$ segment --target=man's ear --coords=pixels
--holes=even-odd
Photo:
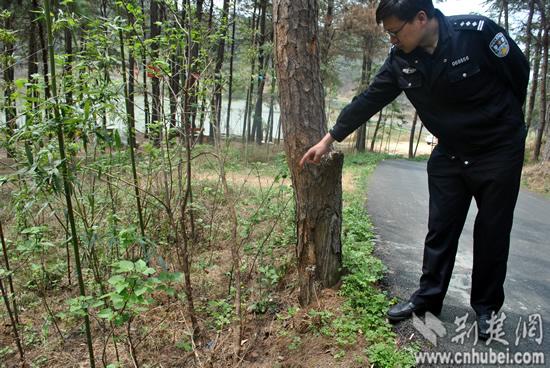
[[[420,22],[420,23],[424,24],[428,22],[429,20],[429,19],[425,11],[422,10],[417,13],[416,17]]]

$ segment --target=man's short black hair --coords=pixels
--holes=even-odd
[[[419,11],[424,11],[427,15],[429,19],[434,18],[435,10],[432,0],[381,0],[381,1],[376,11],[376,20],[379,25],[384,19],[394,16],[400,20],[410,22],[417,15]]]

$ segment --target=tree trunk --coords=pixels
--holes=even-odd
[[[529,102],[526,113],[526,125],[528,130],[530,129],[532,122],[536,100],[536,96],[538,88],[540,68],[542,48],[542,28],[540,28],[537,35],[536,42],[536,48],[534,56],[533,65],[533,76],[532,80],[530,93],[529,98]]]
[[[151,122],[155,127],[153,132],[150,132],[154,143],[156,146],[160,145],[161,135],[161,130],[156,125],[160,123],[162,119],[161,103],[160,96],[160,80],[154,71],[151,84],[152,82],[152,105]],[[158,41],[153,39],[159,36],[161,31],[160,27],[157,23],[160,19],[161,8],[162,4],[156,0],[151,0],[150,9],[150,37],[154,40],[151,44],[151,66],[155,63],[159,53],[159,45]]]
[[[228,87],[228,100],[227,105],[226,128],[226,139],[230,139],[230,126],[231,110],[233,87],[233,73],[234,65],[235,45],[236,23],[236,8],[237,0],[233,0],[232,25],[231,47],[230,56],[229,76]]]
[[[509,32],[509,7],[508,0],[502,0],[502,5],[504,17],[504,29],[507,31],[505,32]]]
[[[35,117],[31,112],[35,110],[37,106],[38,94],[37,86],[31,85],[37,82],[33,76],[39,73],[37,51],[37,40],[36,35],[38,34],[37,19],[36,21],[37,13],[34,13],[40,11],[37,4],[37,0],[33,0],[31,11],[29,14],[28,43],[29,50],[28,51],[28,61],[27,78],[30,84],[27,88],[26,95],[28,100],[26,110],[27,112],[25,116],[25,125],[28,127],[33,126]],[[31,149],[32,139],[28,139],[26,142],[26,148],[29,165],[33,165],[32,151]]]
[[[546,133],[546,141],[543,152],[542,153],[542,161],[546,162],[550,162],[550,133],[547,124]],[[550,112],[550,101],[547,101],[547,106],[546,111],[548,115]],[[548,121],[548,117],[547,115],[546,121]]]
[[[324,105],[324,91],[321,83],[317,24],[318,16],[318,4],[316,0],[274,0],[273,13],[277,70],[282,122],[285,138],[285,149],[295,191],[297,234],[298,241],[296,249],[298,265],[300,290],[299,299],[302,306],[308,305],[316,296],[318,287],[332,287],[339,281],[342,262],[341,242],[342,200],[342,187],[341,180],[343,161],[343,154],[333,151],[325,156],[319,166],[308,166],[302,170],[298,164],[301,157],[307,149],[319,141],[326,133]]]
[[[4,91],[4,108],[7,132],[7,141],[10,141],[17,127],[16,122],[17,113],[16,110],[16,100],[12,97],[15,90],[14,82],[15,64],[13,55],[15,48],[15,44],[4,40],[4,50],[3,54],[4,64],[2,67],[4,74],[3,76],[5,84]],[[12,25],[14,18],[13,14],[10,16],[5,18],[4,28],[9,31],[12,29]],[[15,154],[15,151],[11,143],[8,143],[7,148],[7,156],[12,158]]]
[[[143,89],[144,107],[144,134],[147,139],[149,137],[150,117],[150,111],[149,98],[147,78],[147,61],[146,50],[143,46],[141,52],[142,76]],[[144,42],[147,38],[147,28],[145,22],[145,17],[143,17],[143,25],[142,23]],[[144,1],[145,0],[141,0],[141,8],[144,15],[146,12]]]
[[[214,75],[216,79],[214,89],[214,94],[212,106],[213,111],[212,115],[214,119],[211,122],[210,126],[215,128],[212,133],[216,135],[217,139],[213,139],[214,135],[210,137],[212,143],[220,141],[221,135],[221,123],[222,89],[222,81],[221,70],[223,65],[225,48],[225,38],[227,33],[229,6],[229,0],[224,0],[222,10],[221,26],[220,37],[218,43],[217,57]]]
[[[321,35],[320,55],[321,65],[327,67],[330,59],[329,56],[331,46],[331,42],[333,37],[334,32],[332,26],[334,18],[334,0],[327,0],[327,11],[324,20],[323,29]],[[323,74],[322,77],[326,77]]]
[[[253,131],[252,135],[255,136],[256,142],[257,144],[261,144],[263,139],[263,124],[262,120],[263,104],[263,93],[265,85],[266,68],[266,64],[263,46],[265,45],[266,31],[266,16],[267,0],[260,0],[260,29],[258,43],[258,61],[259,69],[258,78],[257,97],[255,107],[253,127]]]
[[[276,87],[276,79],[273,71],[272,73],[270,93],[270,104],[268,118],[268,120],[267,141],[271,143],[273,142],[274,114],[275,95]],[[272,56],[272,66],[274,69],[274,64],[273,55]]]
[[[419,145],[423,130],[423,125],[421,122],[420,129],[417,139],[415,148],[413,156],[416,157],[417,153],[417,148],[418,150]]]
[[[531,62],[530,58],[531,52],[530,47],[531,49],[532,37],[532,33],[533,20],[535,8],[535,0],[530,0],[529,3],[529,13],[526,28],[526,38],[525,45],[526,43],[525,50],[525,55],[529,63]]]
[[[65,93],[65,99],[68,106],[73,106],[73,96],[72,91],[74,84],[72,79],[73,77],[72,71],[73,69],[73,62],[74,58],[73,53],[73,37],[71,29],[67,25],[64,31],[65,51],[66,55],[66,59],[63,66],[63,77]],[[69,134],[70,139],[72,140],[74,132],[70,131]]]
[[[379,130],[382,119],[383,110],[381,110],[379,114],[378,120],[373,135],[371,142],[370,149],[371,152],[374,152],[374,148],[376,140],[377,134]]]
[[[372,65],[372,61],[370,55],[370,51],[368,41],[364,48],[363,53],[362,72],[361,77],[360,90],[363,90],[370,81],[370,76]],[[367,129],[368,121],[358,129],[356,139],[356,150],[359,152],[364,152],[366,148],[367,133]]]
[[[251,141],[254,133],[253,128],[254,128],[251,124],[251,112],[252,98],[254,90],[254,85],[256,69],[256,59],[252,56],[250,61],[251,65],[250,82],[247,92],[247,97],[245,107],[245,119],[244,117],[245,124],[246,138],[245,142]],[[260,15],[257,15],[258,7],[258,0],[253,0],[254,6],[251,21],[251,29],[253,32],[251,43],[251,48],[254,49],[256,48],[257,38],[257,28],[259,23],[258,19]]]
[[[181,67],[179,63],[180,56],[180,49],[179,44],[175,51],[170,60],[170,69],[171,73],[169,83],[170,88],[169,89],[170,118],[170,128],[177,128],[177,105],[178,97],[180,93],[180,73]]]
[[[542,139],[545,132],[546,124],[547,101],[546,88],[548,73],[549,39],[547,19],[545,12],[544,4],[539,0],[539,5],[541,13],[542,27],[544,30],[544,35],[542,41],[543,52],[542,65],[540,95],[540,106],[541,110],[540,115],[540,122],[537,134],[533,156],[533,160],[538,161],[542,144]]]
[[[415,142],[415,134],[416,126],[418,119],[418,114],[416,110],[415,112],[412,124],[409,143],[409,158],[414,158],[415,156],[414,144]]]

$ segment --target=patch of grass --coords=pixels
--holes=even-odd
[[[343,261],[346,271],[340,292],[346,299],[342,307],[342,314],[333,320],[331,328],[334,330],[337,343],[343,346],[349,346],[355,344],[359,336],[363,336],[369,346],[365,352],[370,363],[378,367],[409,367],[414,366],[414,346],[399,349],[396,345],[396,336],[386,319],[385,314],[390,305],[390,298],[377,287],[377,283],[383,276],[386,269],[382,262],[373,255],[374,247],[374,234],[372,225],[363,208],[363,203],[365,196],[364,190],[357,190],[353,192],[344,194],[345,205],[343,212]],[[366,182],[368,176],[374,169],[379,161],[388,157],[387,155],[369,154],[360,154],[349,157],[345,165],[347,170],[352,170],[357,173],[356,180],[362,183]],[[365,188],[365,185],[357,185],[356,188]]]

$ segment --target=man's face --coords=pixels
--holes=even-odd
[[[391,43],[406,53],[410,53],[417,47],[418,47],[424,35],[423,30],[423,23],[419,20],[417,15],[412,21],[408,22],[401,20],[393,15],[382,20],[383,26],[390,39]]]

